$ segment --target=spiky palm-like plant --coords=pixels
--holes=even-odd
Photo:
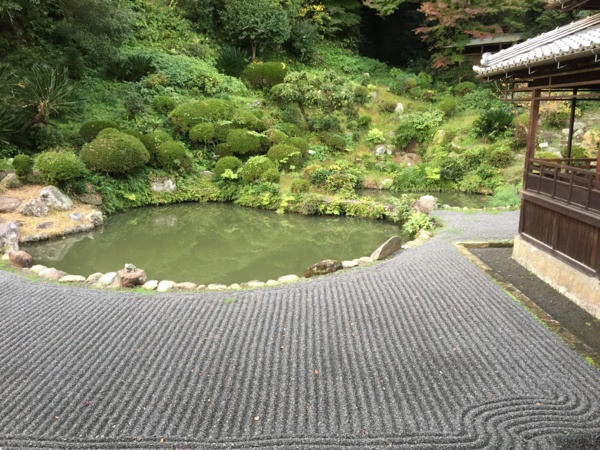
[[[29,111],[29,117],[20,130],[25,130],[36,124],[48,124],[51,117],[60,115],[65,116],[75,112],[79,109],[81,102],[79,95],[69,77],[66,69],[57,69],[42,65],[32,67],[30,74],[23,77],[14,90],[15,97],[25,111]]]
[[[248,65],[250,61],[250,58],[247,52],[239,48],[233,47],[225,47],[221,49],[216,65],[217,69],[224,74],[235,77],[239,77],[244,70]]]

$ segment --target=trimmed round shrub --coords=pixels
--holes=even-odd
[[[131,129],[127,129],[125,130],[120,130],[124,133],[132,136],[137,138],[141,140],[143,138],[144,134],[141,132],[137,130]]]
[[[280,181],[280,177],[281,175],[279,171],[275,168],[271,168],[264,172],[263,176],[262,177],[262,181],[266,182],[277,183]]]
[[[331,150],[339,152],[344,151],[346,148],[346,141],[344,137],[340,135],[335,134],[331,134],[326,141],[326,144]]]
[[[293,123],[285,122],[281,123],[276,126],[287,135],[291,137],[298,137],[302,135],[302,129],[297,125]]]
[[[287,73],[287,69],[285,64],[281,62],[267,62],[263,63],[253,63],[245,68],[242,74],[242,78],[246,80],[250,85],[252,87],[256,89],[269,89],[278,84],[282,83]]]
[[[14,158],[12,162],[12,166],[16,174],[20,179],[28,177],[32,172],[34,164],[34,161],[32,157],[27,155],[21,154],[17,154]]]
[[[369,128],[372,122],[372,117],[369,115],[363,115],[358,118],[358,126],[362,128]]]
[[[463,96],[475,90],[477,85],[473,82],[467,81],[459,83],[455,86],[454,85],[454,90],[458,95]]]
[[[226,156],[219,159],[216,164],[213,172],[215,179],[220,180],[223,173],[227,170],[231,170],[235,173],[243,166],[242,161],[238,158],[234,156]]]
[[[354,95],[357,103],[362,104],[364,104],[368,102],[370,97],[370,93],[367,87],[361,85],[357,85],[354,89]]]
[[[206,144],[214,140],[215,136],[215,129],[212,123],[202,123],[197,125],[196,125],[191,129],[189,133],[189,137],[192,142]]]
[[[223,124],[215,123],[213,124],[215,135],[216,140],[220,142],[225,142],[229,133],[233,128],[230,124]]]
[[[458,104],[455,98],[450,96],[441,97],[437,103],[437,107],[443,112],[445,117],[449,117],[453,115],[458,105]]]
[[[294,146],[283,144],[277,144],[270,148],[267,153],[267,157],[272,161],[280,168],[288,172],[292,167],[296,169],[299,167],[302,161],[302,155],[300,150]]]
[[[157,147],[164,142],[173,141],[172,137],[167,133],[163,131],[155,131],[142,136],[140,140],[147,150],[150,156],[150,160],[153,160],[155,156]]]
[[[35,165],[38,170],[43,181],[49,184],[59,184],[68,182],[79,178],[83,173],[85,169],[83,162],[79,159],[75,153],[71,152],[62,152],[51,151],[40,153],[35,159]]]
[[[163,142],[157,146],[155,156],[155,162],[158,167],[170,170],[182,169],[187,172],[192,166],[192,158],[189,152],[183,143],[173,140],[169,141]]]
[[[271,144],[279,144],[284,142],[288,140],[288,136],[282,131],[275,129],[271,129],[273,130],[269,130],[268,135],[269,140]]]
[[[84,164],[91,170],[103,172],[111,174],[124,174],[130,172],[134,169],[142,166],[150,160],[150,154],[144,145],[139,139],[124,133],[117,131],[113,131],[104,133],[82,148],[80,153],[80,157]]]
[[[308,153],[309,147],[308,141],[306,139],[299,137],[290,137],[286,143],[295,147],[300,150],[302,157],[306,157]]]
[[[245,184],[249,184],[257,182],[261,182],[265,181],[265,173],[271,169],[276,169],[272,161],[267,157],[263,155],[250,157],[242,169],[242,179]]]
[[[264,122],[259,119],[251,112],[247,110],[243,109],[237,109],[234,114],[232,121],[236,128],[244,128],[259,132],[266,129]]]
[[[113,122],[107,121],[103,121],[93,120],[84,123],[80,128],[79,132],[79,136],[86,142],[90,142],[97,137],[98,133],[103,130],[107,128],[112,128],[117,129],[119,128],[117,124]]]
[[[176,100],[171,97],[167,96],[155,96],[152,101],[152,107],[158,112],[163,114],[167,114],[171,112],[177,105]]]
[[[250,133],[248,130],[242,129],[234,129],[228,133],[226,143],[231,147],[233,154],[240,155],[244,155],[258,152],[261,147],[261,142],[260,137]]]
[[[293,181],[290,188],[292,193],[296,194],[305,193],[309,191],[309,185],[308,181],[302,178],[301,178],[293,180]]]
[[[170,121],[177,130],[182,133],[187,133],[191,128],[200,123],[209,122],[215,122],[221,120],[231,120],[234,110],[232,104],[224,99],[212,99],[185,103],[176,107],[169,115]]]
[[[234,153],[232,148],[229,144],[225,143],[220,143],[215,146],[214,151],[215,155],[219,157],[232,156]]]

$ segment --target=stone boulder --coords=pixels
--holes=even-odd
[[[175,181],[169,178],[159,178],[151,182],[150,188],[152,192],[162,193],[163,192],[174,193],[177,187]]]
[[[17,188],[21,186],[21,183],[17,175],[13,173],[8,173],[0,182],[0,188],[10,189]]]
[[[394,113],[398,115],[402,115],[404,112],[404,105],[401,103],[397,103],[395,109],[394,108]]]
[[[117,271],[117,278],[121,287],[124,288],[132,288],[136,286],[140,286],[144,285],[147,281],[147,276],[144,270],[137,268],[133,270],[124,269]]]
[[[39,199],[31,199],[25,203],[25,204],[21,209],[20,213],[25,216],[34,217],[44,217],[48,215],[50,210],[46,203]]]
[[[79,201],[83,203],[88,204],[94,206],[99,206],[101,205],[103,201],[102,196],[98,193],[87,193],[82,195],[78,196]]]
[[[42,269],[38,274],[39,277],[46,279],[56,281],[68,275],[66,272],[53,268]]]
[[[405,153],[403,154],[399,154],[394,157],[394,162],[398,164],[405,164],[410,167],[411,166],[417,165],[422,163],[422,159],[420,155],[416,153]]]
[[[17,222],[8,222],[0,224],[0,251],[4,248],[6,252],[11,251],[19,251],[18,242],[18,237],[19,227]]]
[[[99,211],[94,211],[88,214],[87,214],[85,218],[90,222],[96,227],[97,227],[103,224],[103,216],[101,212]]]
[[[314,264],[307,269],[303,275],[303,277],[308,278],[321,275],[332,273],[343,269],[343,265],[341,261],[337,260],[328,260],[330,259],[320,261]]]
[[[22,202],[21,200],[15,197],[7,196],[0,196],[0,213],[9,213],[15,211],[19,207]]]
[[[83,216],[82,213],[78,212],[73,212],[75,213],[70,213],[69,216],[70,219],[76,222],[80,222],[83,220]]]
[[[34,266],[34,261],[32,256],[28,253],[24,251],[20,250],[18,251],[9,253],[9,262],[14,266],[18,268],[30,268]]]
[[[393,236],[384,243],[371,254],[370,258],[374,261],[381,260],[387,257],[400,249],[401,249],[402,243],[400,236]]]
[[[156,287],[157,292],[167,292],[173,290],[176,283],[174,281],[168,280],[163,280],[158,283],[157,288]]]
[[[393,146],[389,145],[378,145],[373,152],[376,156],[380,156],[387,155],[385,154],[391,155],[393,151]]]
[[[429,214],[433,211],[438,207],[435,197],[429,195],[425,195],[427,196],[423,196],[411,205],[416,210],[425,214]]]
[[[66,194],[62,193],[59,189],[54,186],[46,186],[40,190],[39,199],[46,204],[49,208],[53,209],[62,210],[70,210],[73,206],[73,202]]]

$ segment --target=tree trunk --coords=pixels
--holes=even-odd
[[[299,107],[301,114],[307,125],[309,131],[312,131],[313,129],[312,123],[306,113],[304,106],[302,102],[298,102]]]
[[[256,43],[253,42],[251,45],[252,49],[252,61],[254,62],[256,59]]]

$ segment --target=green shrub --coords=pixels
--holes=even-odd
[[[101,130],[108,128],[113,128],[117,129],[119,128],[117,124],[113,122],[107,121],[101,121],[94,120],[83,123],[79,131],[79,136],[86,142],[91,142],[98,134]]]
[[[287,141],[289,139],[287,134],[282,131],[276,129],[274,130],[269,130],[268,135],[269,141],[273,144],[280,144]]]
[[[354,89],[354,95],[357,103],[362,105],[368,103],[369,100],[371,96],[369,91],[367,87],[359,85],[357,85]]]
[[[44,125],[46,126],[38,126],[30,128],[27,131],[29,142],[28,146],[36,152],[38,152],[50,149],[54,147],[59,147],[65,144],[64,138],[60,130],[54,126]]]
[[[587,150],[581,146],[573,145],[571,149],[571,153],[570,157],[576,159],[589,158],[590,156]],[[568,149],[565,147],[561,149],[561,154],[563,158],[567,158],[568,154]]]
[[[228,133],[226,142],[231,148],[234,155],[243,155],[257,153],[261,146],[261,142],[260,137],[244,129],[234,129]]]
[[[221,49],[216,63],[216,67],[220,72],[233,77],[239,77],[250,62],[250,57],[247,52],[239,48],[228,46]]]
[[[374,128],[369,130],[366,137],[366,141],[371,144],[375,145],[380,144],[385,142],[385,136],[383,132],[376,128]]]
[[[207,144],[215,139],[215,129],[212,123],[201,123],[196,125],[191,129],[189,133],[189,137],[191,141],[196,143]]]
[[[464,96],[469,93],[475,90],[477,85],[473,82],[467,81],[466,82],[462,82],[457,84],[454,88],[454,92],[461,96]]]
[[[211,99],[207,100],[185,103],[176,107],[169,115],[172,124],[180,133],[187,133],[191,128],[200,123],[209,122],[215,122],[221,120],[230,120],[233,115],[234,109],[231,103],[227,101],[219,99]]]
[[[313,126],[314,130],[319,131],[330,131],[341,130],[341,121],[339,117],[335,114],[331,113],[323,116],[313,121]]]
[[[134,137],[118,131],[111,131],[102,134],[81,149],[80,157],[84,164],[91,170],[103,172],[111,174],[124,174],[130,172],[134,169],[142,166],[150,160],[150,154],[142,142],[138,139]]]
[[[455,98],[450,96],[445,96],[440,98],[436,105],[438,109],[439,109],[443,112],[445,117],[451,117],[457,108],[458,104]]]
[[[275,168],[270,168],[263,173],[262,179],[264,182],[277,183],[280,181],[280,177],[281,175],[279,171]]]
[[[277,123],[277,128],[282,131],[288,136],[293,137],[298,137],[302,135],[303,133],[301,128],[297,125],[293,123],[286,122],[282,122],[278,124]]]
[[[336,134],[330,134],[326,140],[326,145],[332,150],[338,152],[346,151],[347,145],[346,139],[343,136]]]
[[[397,102],[396,102],[384,100],[379,103],[379,110],[386,113],[394,113],[396,109],[397,105]]]
[[[440,126],[443,121],[443,113],[439,110],[433,110],[420,113],[412,113],[405,116],[396,130],[396,135],[394,139],[394,144],[401,148],[406,148],[412,140],[422,143],[429,139],[436,128]]]
[[[232,120],[233,123],[236,128],[244,128],[259,132],[266,130],[266,126],[263,121],[259,119],[250,111],[243,109],[239,109],[234,112]]]
[[[286,172],[291,170],[298,169],[302,161],[302,155],[300,150],[294,146],[283,144],[277,144],[270,148],[267,153],[267,157],[276,164],[277,167],[286,171]]]
[[[63,184],[74,180],[78,178],[83,174],[85,167],[81,160],[73,152],[62,152],[51,151],[40,153],[35,159],[35,166],[38,170],[43,181],[49,184]]]
[[[157,148],[161,143],[173,140],[171,136],[167,133],[163,131],[155,131],[142,136],[140,140],[147,150],[150,156],[150,160],[154,160]]]
[[[292,193],[297,194],[305,193],[309,191],[309,185],[308,181],[302,178],[300,178],[292,181],[291,186],[290,188]]]
[[[121,132],[137,138],[138,139],[142,140],[142,139],[144,135],[143,133],[137,130],[131,129],[124,129],[126,130],[121,130]]]
[[[292,26],[289,40],[288,41],[291,52],[302,61],[308,61],[313,58],[315,51],[315,46],[319,38],[318,26],[309,20],[302,20],[297,22]]]
[[[300,150],[302,157],[306,157],[308,153],[309,147],[308,141],[306,139],[299,137],[292,137],[287,140],[286,144],[291,145],[295,147],[299,150]]]
[[[245,184],[250,184],[265,181],[265,174],[271,169],[276,169],[273,163],[267,156],[262,155],[260,156],[254,156],[248,159],[248,160],[244,165],[242,169],[242,179]]]
[[[34,161],[31,156],[22,154],[18,154],[13,158],[12,165],[16,175],[21,179],[27,178],[31,173],[33,169]]]
[[[269,89],[278,84],[282,83],[287,73],[287,69],[284,63],[278,62],[266,62],[264,63],[253,63],[246,67],[243,72],[243,77],[254,89]]]
[[[363,115],[358,118],[358,126],[361,128],[365,129],[369,128],[372,122],[372,117],[369,115]]]
[[[473,131],[476,136],[481,137],[488,137],[493,140],[503,136],[506,131],[512,128],[515,116],[512,110],[504,105],[500,107],[483,110],[481,114],[475,121],[473,125]]]
[[[500,186],[500,187],[496,189],[492,197],[488,199],[489,204],[494,207],[518,207],[521,203],[521,199],[518,192],[518,187],[511,185]]]
[[[215,133],[215,137],[217,141],[221,142],[225,142],[229,133],[233,128],[230,124],[224,123],[213,123],[213,125]]]
[[[314,171],[310,172],[310,183],[316,186],[323,186],[327,180],[327,179],[331,173],[329,169],[324,168],[320,167],[322,168],[317,168]]]
[[[167,114],[171,112],[177,105],[176,100],[169,96],[155,96],[152,101],[152,107],[158,112],[162,114]]]
[[[428,215],[420,212],[417,212],[410,215],[408,219],[403,225],[403,232],[412,238],[422,230],[428,231],[433,229],[434,225],[432,221]]]
[[[216,164],[213,171],[214,177],[216,180],[220,180],[222,175],[226,170],[230,170],[235,173],[242,167],[242,162],[239,158],[232,156],[226,156],[219,159]]]
[[[359,183],[359,179],[352,173],[348,171],[331,171],[325,182],[325,188],[327,192],[334,193],[353,193]]]
[[[214,151],[215,155],[219,157],[231,156],[235,154],[232,148],[229,144],[225,143],[220,143],[215,146]]]
[[[499,168],[504,168],[510,165],[514,158],[514,155],[509,145],[495,145],[487,149],[486,158],[487,162],[494,167]]]
[[[171,140],[160,143],[156,148],[155,161],[158,167],[170,170],[182,169],[187,172],[192,167],[192,158],[190,154],[183,143]]]

